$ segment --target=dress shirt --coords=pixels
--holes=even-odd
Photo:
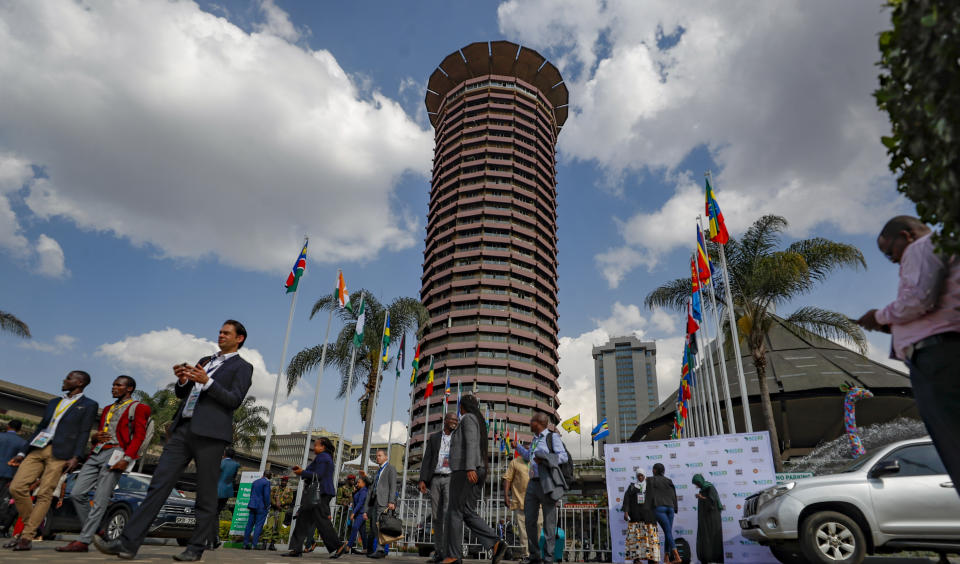
[[[47,428],[40,430],[50,432],[51,438],[55,433],[56,429],[60,420],[70,407],[78,401],[83,395],[82,391],[71,397],[69,396],[69,392],[64,392],[60,401],[55,408],[53,416],[50,423]],[[17,456],[25,456],[25,452],[19,452]]]
[[[205,391],[211,387],[213,382],[213,374],[229,359],[238,354],[238,352],[223,354],[218,352],[208,361],[204,368],[208,378],[207,382],[201,385],[195,381],[191,392],[191,396],[196,395],[198,396],[200,392]],[[183,412],[180,417],[187,418],[192,417],[193,412],[191,409],[190,413]],[[191,398],[188,396],[188,404]]]
[[[450,464],[450,451],[452,434],[441,433],[441,444],[438,453],[438,459],[434,474],[439,475],[448,475],[451,473]]]
[[[905,248],[900,262],[898,291],[896,300],[874,314],[877,322],[891,327],[895,355],[902,360],[909,360],[911,346],[928,337],[943,333],[960,331],[960,263],[955,256],[945,260],[936,254],[931,233],[919,238]]]
[[[537,454],[545,455],[550,453],[550,449],[547,442],[550,432],[548,429],[544,429],[541,433],[537,434],[532,441],[531,446],[528,450],[518,443],[517,448],[523,458],[530,463],[529,477],[539,479],[539,471],[536,459]],[[558,434],[554,433],[553,438],[553,451],[558,457],[560,464],[568,461],[568,455],[563,446]]]

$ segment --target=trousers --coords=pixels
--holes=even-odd
[[[525,509],[520,508],[511,510],[513,520],[513,524],[517,532],[518,540],[521,550],[522,557],[530,558],[530,553],[526,526]],[[542,512],[538,512],[537,525],[538,530],[542,528],[543,524],[543,517]]]
[[[434,547],[437,555],[442,557],[446,544],[446,530],[444,526],[444,517],[449,509],[450,495],[450,475],[435,474],[431,481],[429,493],[431,502]]]
[[[46,446],[29,452],[20,465],[11,483],[9,488],[19,514],[24,521],[24,528],[21,534],[21,539],[31,541],[35,538],[38,528],[42,523],[49,509],[54,491],[63,472],[66,461],[53,457],[51,444]],[[31,500],[30,487],[36,479],[40,479],[40,484],[35,493],[36,501]]]
[[[670,506],[656,506],[655,511],[656,519],[664,533],[665,542],[667,552],[676,549],[673,533],[674,514],[675,516],[674,508]]]
[[[191,461],[195,461],[197,486],[196,505],[197,526],[189,540],[187,549],[194,554],[202,554],[209,538],[215,538],[219,524],[217,512],[217,484],[220,472],[220,460],[227,445],[225,441],[197,435],[190,430],[190,421],[186,420],[177,425],[167,442],[157,464],[145,498],[124,529],[120,539],[125,548],[135,553],[141,545],[158,513],[167,500],[170,493]]]
[[[955,489],[960,495],[960,387],[957,382],[957,343],[953,341],[931,346],[917,351],[908,363],[913,391],[920,415],[953,483]]]
[[[256,546],[259,542],[267,516],[268,509],[249,509],[249,514],[245,529],[243,540],[243,546]]]
[[[526,490],[524,502],[524,517],[527,540],[527,550],[533,560],[540,560],[540,554],[539,542],[540,524],[538,518],[542,511],[542,526],[545,539],[544,556],[547,563],[552,564],[554,560],[554,549],[556,540],[557,520],[557,505],[556,500],[544,493],[541,483],[538,479],[531,479]]]
[[[116,448],[102,451],[92,455],[86,460],[79,473],[72,489],[70,497],[82,524],[82,528],[78,540],[89,545],[100,527],[100,523],[107,509],[115,487],[122,474],[118,471],[111,471],[109,461],[114,451],[121,449]],[[92,508],[89,502],[89,492],[95,489]]]
[[[342,544],[335,530],[331,520],[330,503],[333,498],[333,495],[321,494],[319,505],[309,508],[301,508],[297,517],[297,521],[290,542],[290,550],[298,553],[303,551],[305,540],[308,534],[317,529],[327,551],[331,553],[335,552]]]
[[[445,526],[447,551],[443,554],[446,558],[463,559],[462,538],[460,533],[465,525],[474,535],[486,551],[490,550],[499,539],[496,532],[478,515],[476,508],[482,486],[484,482],[485,472],[478,472],[478,482],[474,485],[468,480],[466,471],[455,471],[451,473],[449,509]]]

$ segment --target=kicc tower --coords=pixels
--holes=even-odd
[[[464,393],[475,392],[483,407],[524,437],[533,411],[543,411],[557,422],[558,367],[558,319],[557,204],[555,146],[560,129],[567,117],[568,91],[558,70],[537,52],[507,41],[474,43],[448,55],[430,77],[425,102],[436,136],[420,299],[430,312],[430,327],[422,339],[420,365],[425,372],[434,358],[435,394],[430,398],[429,433],[441,427],[444,382],[448,371],[452,390],[450,409],[455,409],[458,381]],[[421,455],[426,413],[425,379],[419,380],[414,392],[411,454]]]

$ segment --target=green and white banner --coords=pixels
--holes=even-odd
[[[229,533],[231,535],[244,535],[246,524],[249,517],[249,511],[248,507],[253,482],[261,477],[261,473],[255,471],[251,472],[242,472]]]

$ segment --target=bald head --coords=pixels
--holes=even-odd
[[[530,423],[530,427],[531,431],[537,434],[541,432],[546,429],[549,423],[549,419],[545,413],[541,412],[535,412],[531,418]]]
[[[916,217],[903,215],[894,217],[887,222],[881,231],[877,239],[877,244],[880,251],[893,263],[899,263],[907,246],[930,232],[930,228]]]

